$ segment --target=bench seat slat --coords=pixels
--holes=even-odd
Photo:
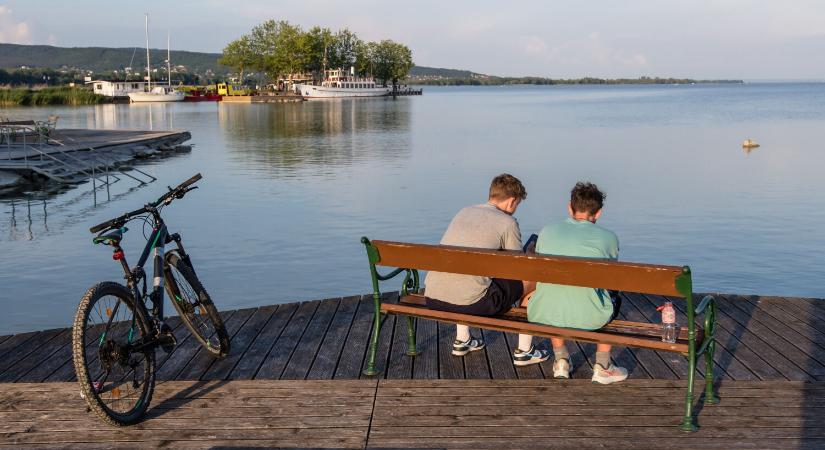
[[[597,331],[592,331],[561,328],[527,322],[519,322],[503,317],[486,317],[433,310],[420,306],[401,304],[381,303],[381,311],[389,314],[406,315],[450,323],[458,323],[474,327],[514,333],[521,333],[544,337],[557,337],[586,342],[646,348],[688,354],[688,345],[686,341],[678,341],[673,344],[662,342],[660,338],[641,335],[632,336],[622,332],[609,331],[604,328]]]

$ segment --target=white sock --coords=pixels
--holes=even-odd
[[[518,349],[525,352],[530,350],[532,346],[532,337],[531,335],[519,334],[519,342]]]
[[[468,326],[464,325],[456,325],[456,340],[462,342],[467,342],[470,338],[470,330]]]

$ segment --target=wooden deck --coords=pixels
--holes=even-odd
[[[616,349],[614,359],[630,370],[630,381],[607,387],[590,385],[595,347],[589,344],[572,344],[573,381],[550,380],[552,362],[516,369],[510,359],[516,336],[484,331],[487,349],[458,358],[449,355],[455,327],[422,320],[417,321],[419,357],[405,357],[406,320],[387,317],[381,336],[378,363],[382,373],[374,380],[362,376],[373,310],[370,296],[356,296],[222,312],[233,344],[229,357],[217,361],[206,355],[176,317],[169,320],[180,343],[170,355],[158,350],[158,386],[147,421],[127,429],[112,429],[87,413],[76,383],[71,358],[69,328],[0,336],[0,447],[128,447],[219,448],[264,446],[302,448],[825,448],[825,431],[820,427],[825,417],[825,301],[817,299],[720,295],[716,377],[722,404],[705,406],[698,398],[700,432],[686,436],[675,429],[682,410],[687,364],[684,356],[639,349]],[[625,295],[621,315],[628,320],[657,321],[660,297]],[[684,303],[676,300],[682,324]]]
[[[176,317],[168,319],[180,344],[169,355],[158,350],[159,380],[238,380],[261,379],[302,380],[359,379],[364,365],[373,311],[371,297],[358,296],[227,311],[222,313],[231,338],[231,354],[224,360],[215,360],[205,354]],[[763,381],[825,381],[825,300],[792,298],[720,295],[715,376],[721,380]],[[450,355],[455,326],[421,320],[417,322],[418,345],[421,355],[415,358],[405,357],[406,321],[389,315],[382,330],[378,356],[381,379],[538,379],[552,377],[552,360],[540,365],[516,368],[512,364],[511,353],[517,341],[513,334],[474,330],[476,334],[483,333],[488,348],[459,359]],[[69,329],[55,329],[0,337],[0,382],[38,382],[71,381],[75,379],[71,358]],[[677,380],[687,378],[687,361],[677,354],[640,349],[617,348],[613,356],[618,364],[628,368],[631,379]],[[663,299],[632,294],[625,296],[620,316],[628,320],[657,322],[660,315],[654,309]],[[574,379],[591,378],[595,345],[570,343]],[[680,323],[684,323],[683,302],[675,299]],[[541,347],[549,348],[549,341],[536,342]]]
[[[676,429],[682,410],[683,383],[665,380],[634,380],[607,387],[597,387],[584,380],[374,380],[284,381],[262,380],[258,381],[171,381],[158,384],[147,419],[129,428],[112,428],[86,412],[75,383],[21,383],[4,385],[0,391],[0,448],[239,448],[262,447],[295,448],[429,448],[502,449],[525,448],[698,449],[703,448],[816,449],[825,447],[825,430],[820,426],[825,415],[825,382],[776,382],[720,381],[720,405],[700,405],[699,432],[687,434]]]

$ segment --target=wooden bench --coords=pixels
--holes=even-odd
[[[693,418],[694,379],[698,357],[705,355],[705,403],[713,404],[719,401],[713,390],[713,354],[715,349],[716,305],[713,296],[705,296],[698,306],[694,307],[690,267],[669,266],[538,255],[519,252],[370,240],[365,237],[361,241],[366,247],[373,286],[375,313],[367,366],[363,374],[370,376],[377,374],[375,360],[383,314],[405,315],[408,319],[408,356],[417,356],[414,317],[513,333],[520,333],[547,338],[556,337],[586,342],[645,348],[680,353],[688,358],[689,366],[684,416],[679,428],[685,431],[694,431],[698,428]],[[601,329],[593,331],[562,328],[527,322],[526,308],[515,308],[502,316],[484,317],[428,309],[420,288],[419,270],[435,271],[518,280],[542,282],[685,298],[688,324],[682,327],[675,344],[661,341],[660,324],[614,320]],[[398,303],[382,302],[379,283],[405,273]],[[376,266],[397,268],[386,275],[378,273]],[[703,327],[697,323],[697,316],[704,313]]]

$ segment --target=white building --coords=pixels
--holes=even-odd
[[[94,80],[92,81],[86,81],[85,85],[92,84],[94,93],[111,97],[126,97],[131,92],[143,92],[145,89],[146,81],[118,81]]]

